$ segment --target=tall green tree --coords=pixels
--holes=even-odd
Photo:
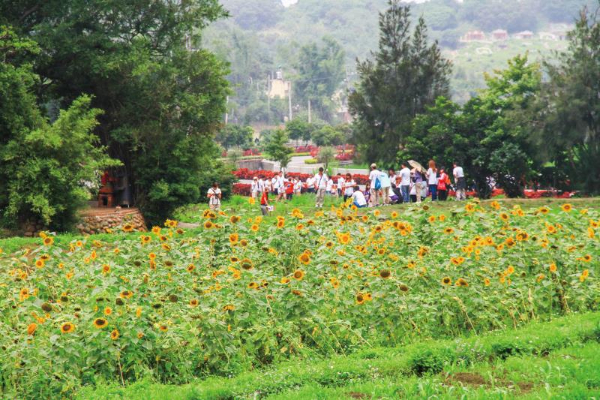
[[[423,113],[428,105],[432,105],[437,97],[448,95],[449,86],[448,75],[451,70],[451,63],[443,58],[437,43],[429,44],[424,20],[420,18],[414,30],[411,27],[410,7],[401,5],[400,0],[389,0],[389,10],[380,14],[380,35],[379,50],[372,54],[373,59],[357,63],[360,80],[358,88],[350,97],[349,104],[351,112],[356,119],[353,141],[358,145],[358,150],[368,161],[380,161],[386,164],[394,164],[398,152],[411,128],[412,119],[419,113]]]
[[[41,222],[50,229],[67,230],[76,219],[76,211],[90,196],[88,185],[97,179],[101,170],[117,163],[108,158],[103,148],[97,145],[98,139],[93,133],[100,110],[90,108],[91,99],[85,95],[74,100],[67,111],[61,110],[56,120],[50,124],[39,110],[32,90],[39,78],[31,71],[31,65],[23,61],[29,55],[39,54],[39,49],[33,41],[18,37],[9,27],[0,27],[0,136],[0,219],[3,225],[15,228],[29,221]]]
[[[35,40],[42,50],[33,60],[34,71],[41,77],[37,90],[41,101],[62,106],[70,103],[82,93],[93,95],[92,107],[104,110],[95,131],[112,156],[123,161],[125,171],[133,185],[135,200],[152,222],[158,222],[168,216],[174,208],[187,202],[198,201],[206,188],[202,186],[210,172],[219,169],[217,148],[211,143],[225,110],[225,98],[228,93],[227,67],[210,52],[196,49],[200,41],[202,28],[226,14],[217,0],[192,0],[183,2],[144,0],[133,2],[117,0],[53,0],[45,2],[26,0],[17,2],[0,2],[0,19],[19,27],[20,33]]]
[[[269,138],[267,142],[264,147],[264,151],[269,158],[274,161],[280,162],[282,168],[286,168],[291,158],[291,154],[293,153],[293,149],[287,146],[289,138],[283,129],[277,129]]]
[[[221,145],[227,149],[233,147],[238,147],[246,149],[253,145],[252,141],[254,130],[249,126],[245,126],[233,124],[228,124],[220,129],[216,135],[216,139]]]
[[[559,62],[550,62],[545,64],[549,79],[543,87],[542,93],[533,115],[534,122],[533,139],[539,147],[545,160],[553,162],[559,170],[566,170],[573,187],[594,194],[600,193],[600,122],[600,23],[598,13],[591,13],[584,8],[573,31],[569,33],[569,47],[567,51],[558,55]]]
[[[344,65],[345,61],[345,52],[337,41],[329,37],[323,37],[321,46],[314,42],[301,47],[295,67],[298,75],[294,82],[295,98],[305,104],[310,100],[312,111],[324,120],[331,121],[334,105],[331,99],[345,77]]]

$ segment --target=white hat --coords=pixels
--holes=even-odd
[[[371,168],[375,168],[378,166],[374,163],[372,163],[371,166]]]

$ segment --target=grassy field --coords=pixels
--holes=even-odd
[[[180,386],[159,385],[146,381],[125,388],[113,385],[83,390],[77,398],[84,399],[157,399],[366,399],[429,398],[502,399],[516,397],[526,399],[558,398],[575,399],[600,397],[600,312],[559,318],[551,322],[533,323],[525,328],[449,340],[432,340],[395,348],[378,348],[361,351],[350,356],[336,356],[326,360],[312,359],[301,359],[279,365],[274,368],[240,374],[233,378],[211,378]]]

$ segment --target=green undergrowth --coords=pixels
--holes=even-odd
[[[325,360],[305,359],[283,363],[269,369],[246,372],[232,378],[212,377],[181,386],[162,385],[144,381],[125,387],[110,383],[93,388],[86,388],[78,394],[81,399],[288,399],[405,398],[473,398],[478,399],[523,397],[528,398],[588,398],[600,395],[600,312],[558,318],[549,322],[533,323],[524,328],[450,340],[431,340],[395,348],[380,348],[363,350],[349,356],[336,356]]]

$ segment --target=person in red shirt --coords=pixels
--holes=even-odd
[[[294,191],[294,183],[291,181],[289,180],[285,182],[285,187],[286,199],[288,200],[292,200],[293,195]]]
[[[260,202],[261,211],[264,216],[268,215],[269,210],[269,206],[268,197],[269,190],[266,186],[262,194]]]

